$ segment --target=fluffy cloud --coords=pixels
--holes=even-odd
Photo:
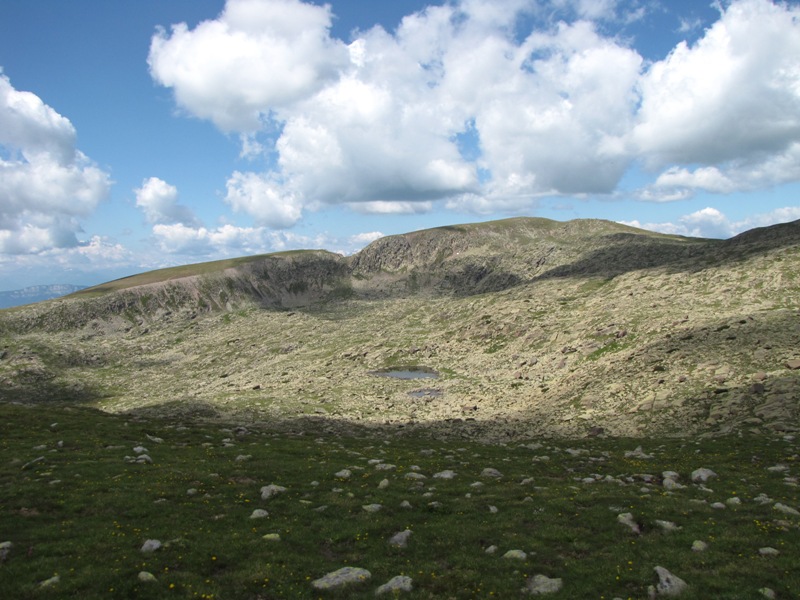
[[[199,224],[195,215],[188,207],[178,204],[177,200],[178,194],[177,188],[156,177],[151,177],[143,182],[142,187],[135,189],[136,201],[136,206],[143,210],[148,222],[155,224],[180,224],[191,226]]]
[[[81,230],[77,217],[89,215],[108,194],[111,184],[108,174],[99,169],[75,147],[76,133],[71,123],[33,93],[15,90],[8,78],[0,73],[0,196],[4,200],[0,204],[0,253],[15,254],[38,253],[53,248],[66,248],[79,246],[76,234]]]
[[[343,240],[324,233],[308,236],[289,231],[273,231],[266,227],[241,227],[229,224],[212,229],[175,224],[170,225],[158,224],[153,227],[153,237],[160,251],[168,255],[182,255],[194,258],[250,255],[298,249],[321,248],[333,248],[344,254],[350,254],[385,235],[380,232],[369,232],[353,235]]]
[[[662,233],[707,238],[727,238],[757,227],[762,227],[796,220],[800,218],[800,207],[784,207],[765,213],[756,214],[737,221],[729,219],[725,214],[716,208],[707,207],[701,210],[680,217],[677,222],[649,223],[641,223],[637,221],[627,221],[623,223],[628,225]]]
[[[177,103],[192,114],[210,120],[225,131],[253,131],[260,128],[262,119],[271,110],[285,106],[316,91],[329,80],[335,79],[338,69],[349,60],[344,44],[330,38],[328,32],[331,22],[330,7],[303,3],[298,0],[229,0],[217,19],[202,22],[192,31],[184,24],[174,25],[169,33],[162,29],[152,38],[148,61],[153,78],[161,84],[173,89]]]
[[[740,0],[731,3],[716,22],[693,47],[681,42],[665,60],[653,64],[641,79],[642,103],[631,138],[637,153],[653,166],[698,164],[705,166],[694,171],[670,169],[665,175],[669,180],[680,176],[688,188],[695,187],[722,192],[781,182],[780,172],[766,173],[776,161],[790,167],[793,179],[797,177],[799,168],[797,145],[800,141],[800,71],[796,62],[800,51],[800,9],[764,0]]]
[[[620,36],[607,33],[612,24],[622,27],[647,15],[647,2],[554,0],[548,2],[465,0],[430,7],[405,17],[393,33],[378,26],[359,33],[348,43],[330,37],[331,9],[295,0],[229,0],[220,16],[191,29],[181,24],[153,36],[149,59],[153,79],[172,89],[180,107],[242,137],[242,156],[249,158],[260,152],[276,157],[267,173],[236,172],[229,178],[226,200],[234,209],[253,216],[260,225],[278,228],[297,224],[305,211],[339,203],[369,214],[425,212],[440,200],[453,209],[485,212],[531,208],[540,196],[611,194],[635,161],[656,172],[654,183],[638,193],[642,199],[662,201],[688,198],[698,190],[724,194],[800,179],[800,76],[795,57],[800,55],[800,9],[768,0],[733,0],[695,44],[680,43],[666,58],[649,63]]]

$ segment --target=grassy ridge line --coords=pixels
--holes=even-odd
[[[0,589],[7,598],[315,598],[311,581],[345,565],[369,569],[373,579],[343,591],[322,594],[334,598],[372,598],[376,588],[398,574],[411,576],[415,588],[406,598],[512,598],[536,573],[563,579],[564,588],[550,598],[642,598],[657,580],[652,568],[663,565],[690,585],[681,598],[753,598],[766,586],[780,598],[800,595],[800,579],[794,559],[800,551],[799,518],[775,511],[774,501],[798,508],[798,488],[784,479],[796,474],[798,445],[792,437],[736,437],[690,442],[650,440],[644,450],[654,457],[624,456],[641,442],[623,439],[504,446],[438,442],[423,438],[332,437],[315,431],[294,435],[252,430],[248,434],[216,425],[136,420],[77,407],[37,408],[0,403],[0,539],[14,544],[0,568]],[[688,481],[692,469],[710,467],[719,475],[706,491]],[[676,470],[687,487],[666,493],[659,480],[662,470]],[[146,446],[154,464],[127,464],[124,459],[139,444]],[[644,531],[639,537],[617,522],[616,514],[630,511]],[[407,528],[413,532],[407,549],[389,547],[390,536]],[[259,487],[272,483],[287,487],[286,493],[261,501]],[[139,552],[146,539],[160,539],[165,546],[151,555]],[[714,510],[709,503],[739,497],[742,504]],[[502,558],[512,548],[528,553],[525,561]],[[431,477],[446,468],[458,473],[452,481]],[[141,570],[152,573],[158,581],[144,584],[136,577]],[[501,470],[500,480],[481,475],[486,466]],[[702,554],[690,549],[694,539],[710,544]],[[256,507],[270,512],[266,519],[249,519]],[[678,531],[664,532],[658,521],[676,522]],[[405,477],[416,470],[428,477],[418,483]],[[777,548],[778,556],[760,556],[760,547]],[[372,515],[361,506],[378,503],[384,508]],[[370,461],[396,465],[394,469],[378,470]],[[655,483],[645,483],[639,472],[656,475]],[[58,582],[43,589],[40,583],[58,575]],[[769,495],[771,504],[756,503],[758,494]],[[353,472],[350,478],[335,477],[345,467]],[[278,533],[281,541],[266,541],[263,535]],[[413,508],[399,508],[406,499]]]
[[[165,282],[178,279],[222,272],[226,270],[269,258],[287,258],[312,253],[328,253],[321,250],[295,250],[289,251],[249,256],[178,266],[155,270],[122,278],[81,290],[67,296],[69,298],[85,298],[94,297],[138,286]]]

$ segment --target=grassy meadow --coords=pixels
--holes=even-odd
[[[321,428],[273,431],[253,424],[247,430],[219,423],[152,420],[102,413],[86,407],[0,403],[0,544],[0,584],[2,598],[176,598],[255,599],[291,598],[374,598],[376,589],[398,574],[412,577],[413,591],[395,593],[408,598],[525,598],[526,582],[538,574],[562,579],[563,587],[545,598],[647,598],[649,586],[659,583],[653,567],[662,566],[689,584],[680,598],[759,598],[770,588],[777,598],[800,597],[798,515],[783,513],[779,507],[800,508],[797,474],[798,440],[783,435],[737,436],[691,440],[584,439],[568,441],[534,440],[506,445],[485,445],[366,430],[346,437]],[[318,591],[311,582],[347,565],[369,570],[372,578],[339,590]],[[691,482],[691,472],[704,466],[718,475],[703,486]],[[683,487],[669,491],[661,484],[663,471],[676,471]],[[412,531],[406,547],[394,547],[388,540],[401,531]],[[629,512],[642,531],[638,535],[616,517]],[[261,488],[272,483],[287,490],[263,500]],[[146,540],[160,540],[161,548],[148,554],[140,551]],[[505,557],[509,550],[522,550],[526,558]],[[707,543],[705,551],[692,551],[695,540]],[[267,511],[267,517],[251,518],[256,508]],[[450,479],[433,476],[448,470],[456,474]],[[131,463],[145,453],[152,461]],[[503,476],[491,476],[486,469],[497,469]]]

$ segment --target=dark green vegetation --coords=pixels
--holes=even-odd
[[[398,574],[411,576],[414,588],[407,598],[520,598],[527,579],[539,574],[563,579],[563,589],[551,598],[644,598],[657,579],[653,567],[663,566],[690,584],[682,598],[755,598],[762,587],[772,588],[779,598],[798,597],[800,587],[796,559],[800,552],[799,518],[776,511],[774,502],[797,507],[800,501],[796,478],[798,443],[790,436],[735,436],[700,441],[648,440],[643,449],[654,458],[625,457],[640,441],[624,439],[494,445],[436,442],[422,438],[335,436],[306,427],[302,434],[189,422],[178,423],[109,415],[81,407],[43,408],[0,403],[0,539],[14,544],[0,568],[0,589],[4,598],[372,598],[376,588]],[[338,592],[313,592],[311,581],[348,564],[370,570],[373,579]],[[718,475],[704,490],[689,481],[692,470],[711,467]],[[678,471],[685,488],[666,493],[660,482],[662,470]],[[145,446],[154,464],[126,464],[139,444]],[[617,514],[631,512],[643,530],[639,536],[617,521]],[[406,529],[413,531],[406,549],[389,546],[389,538]],[[288,491],[262,501],[259,488],[274,482]],[[147,539],[159,539],[165,546],[150,555],[139,550]],[[513,548],[528,553],[525,560],[502,557]],[[452,480],[432,478],[445,468],[457,472]],[[709,504],[740,498],[741,502],[719,510]],[[498,468],[501,479],[481,475],[484,467]],[[419,483],[405,477],[416,469],[428,477]],[[680,529],[666,532],[656,521],[673,521]],[[695,539],[709,544],[704,553],[690,550]],[[269,511],[266,519],[249,518],[257,507]],[[155,575],[156,582],[139,582],[141,570]],[[361,508],[374,502],[384,507],[375,514]],[[763,546],[777,549],[777,556],[760,556]],[[353,472],[349,480],[335,476],[345,467]],[[39,584],[57,575],[60,581],[45,588]],[[757,502],[760,493],[771,497],[768,503]],[[654,475],[653,483],[645,483],[645,473]],[[379,463],[396,466],[378,471]],[[263,538],[278,533],[280,541]]]

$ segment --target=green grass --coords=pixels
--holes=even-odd
[[[385,435],[341,437],[305,426],[305,435],[254,430],[242,437],[218,424],[136,420],[76,407],[29,407],[0,403],[0,542],[11,541],[14,549],[0,566],[0,588],[5,598],[372,598],[377,587],[400,573],[413,577],[414,591],[407,598],[512,598],[536,574],[563,578],[564,588],[551,598],[643,598],[656,579],[653,568],[660,564],[691,585],[682,598],[754,598],[761,587],[771,587],[780,598],[800,595],[798,519],[753,501],[759,493],[798,508],[798,488],[783,482],[796,469],[797,445],[777,437],[732,437],[699,441],[649,440],[644,446],[654,459],[624,458],[640,441],[616,439],[549,442],[537,450],[520,445],[492,446]],[[647,485],[634,474],[677,470],[686,484],[692,470],[703,466],[719,473],[706,492],[693,485],[667,494],[659,484]],[[314,593],[310,581],[348,564],[371,570],[372,580],[338,592]],[[632,512],[644,530],[638,537],[615,521],[619,512]],[[127,464],[124,459],[139,443],[147,448],[154,464]],[[409,528],[413,533],[407,549],[389,547],[390,536]],[[260,500],[260,487],[272,483],[285,486],[287,491],[267,501]],[[139,551],[145,539],[160,539],[165,547],[147,556]],[[708,504],[739,496],[743,504],[718,511]],[[405,478],[415,464],[429,478],[418,484]],[[484,467],[495,467],[505,475],[499,481],[480,476]],[[675,521],[682,529],[666,534],[655,520]],[[433,474],[446,468],[458,472],[454,480],[432,479]],[[529,554],[524,562],[502,558],[512,548]],[[702,554],[689,550],[694,540],[705,540],[710,548]],[[580,482],[593,474],[615,477],[616,482]],[[395,470],[377,471],[370,458],[397,465]],[[761,557],[757,551],[768,545],[781,551],[777,557]],[[57,575],[61,580],[51,588],[40,589],[38,583]],[[380,513],[368,514],[361,506],[373,503],[384,505]],[[158,582],[140,583],[138,572],[152,572]],[[249,518],[255,508],[267,509],[268,519]],[[782,462],[791,473],[770,472],[766,468]],[[334,474],[348,467],[354,475],[347,481]],[[25,464],[41,455],[45,460],[23,469]],[[264,540],[269,533],[279,533],[281,541]],[[377,487],[384,477],[391,482],[385,490]],[[493,556],[484,551],[492,544],[499,548]],[[585,454],[567,453],[568,448],[585,449]]]

